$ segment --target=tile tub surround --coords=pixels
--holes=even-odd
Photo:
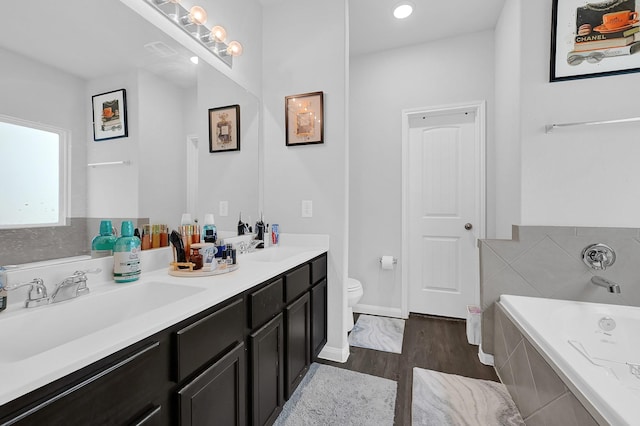
[[[480,258],[480,279],[482,315],[482,351],[492,354],[494,350],[494,304],[501,294],[508,294],[613,304],[640,306],[640,229],[630,228],[551,227],[543,226],[513,226],[513,240],[479,240]],[[581,254],[583,249],[591,243],[604,243],[613,248],[617,256],[615,264],[603,272],[594,270],[583,264]],[[604,289],[589,283],[593,275],[599,275],[620,285],[622,294],[610,294]]]
[[[526,424],[531,426],[537,425],[597,426],[599,424],[571,391],[567,387],[562,380],[542,356],[524,336],[508,316],[500,304],[496,304],[495,326],[496,352],[494,356],[496,370],[502,382],[506,385]],[[607,424],[602,418],[600,424]]]

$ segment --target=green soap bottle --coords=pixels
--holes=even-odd
[[[113,250],[117,237],[113,233],[112,222],[109,220],[102,220],[100,224],[100,234],[93,238],[91,246],[91,257],[96,258],[110,256],[113,254]]]
[[[139,279],[141,273],[140,262],[141,242],[139,238],[133,235],[134,229],[131,221],[123,221],[121,227],[121,235],[115,242],[113,255],[114,259],[114,281],[117,283],[125,283],[135,281]]]

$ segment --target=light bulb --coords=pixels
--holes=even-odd
[[[187,17],[189,22],[198,25],[204,25],[207,20],[207,13],[202,7],[198,6],[193,6],[190,10]]]
[[[413,5],[409,3],[401,3],[395,7],[393,12],[394,16],[398,19],[402,19],[406,18],[412,14],[413,10]]]
[[[216,42],[221,43],[225,41],[227,34],[226,35],[226,30],[221,26],[215,26],[211,28],[211,38]]]
[[[241,55],[243,51],[243,47],[242,46],[239,42],[235,41],[231,41],[228,45],[228,46],[226,50],[227,54],[233,56],[239,56]]]
[[[193,56],[189,58],[192,63],[197,65],[199,62],[199,57],[197,56]]]

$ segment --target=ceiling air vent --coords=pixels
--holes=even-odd
[[[145,48],[154,55],[163,58],[174,56],[178,54],[178,52],[163,42],[161,41],[154,41],[156,42],[151,42],[144,45]]]

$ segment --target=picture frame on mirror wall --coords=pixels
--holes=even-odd
[[[637,3],[640,4],[640,0],[607,0],[588,2],[581,0],[553,0],[552,21],[550,77],[551,82],[613,75],[640,71],[640,19]]]
[[[126,89],[111,91],[92,96],[93,125],[94,141],[101,141],[119,138],[123,138],[128,136],[127,110],[126,99]]]
[[[286,145],[289,146],[297,145],[320,144],[324,143],[323,95],[323,91],[287,96],[285,98],[285,123]]]
[[[240,151],[240,106],[236,104],[222,107],[212,108],[208,110],[209,116],[209,153],[235,151]]]

